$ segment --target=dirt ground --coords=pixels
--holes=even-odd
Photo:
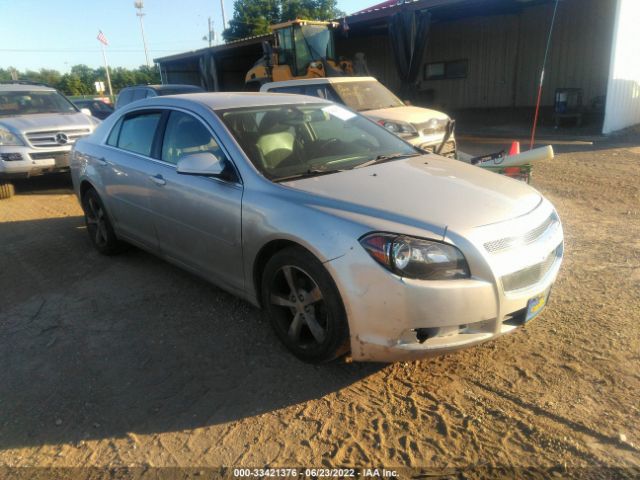
[[[298,466],[417,467],[408,473],[463,478],[479,476],[631,478],[640,472],[640,144],[636,139],[583,146],[563,145],[556,159],[535,167],[533,184],[555,204],[565,225],[566,257],[548,309],[523,330],[471,350],[418,362],[386,365],[337,362],[316,367],[301,363],[281,347],[259,311],[195,277],[136,249],[108,259],[93,251],[83,226],[81,211],[64,178],[21,183],[15,197],[0,204],[0,466],[77,467],[285,467]]]

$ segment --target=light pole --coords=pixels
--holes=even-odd
[[[143,0],[138,0],[134,2],[134,7],[139,11],[135,14],[140,18],[140,24],[144,48],[146,63],[147,67],[150,68],[147,46],[144,29],[143,22],[143,16],[146,14],[142,12],[144,5]]]
[[[223,24],[222,28],[223,32],[227,27],[226,23],[226,19],[224,7],[224,0],[220,0],[221,9],[222,19]]]

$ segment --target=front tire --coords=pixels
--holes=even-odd
[[[279,338],[292,353],[304,361],[315,363],[330,361],[347,352],[349,348],[349,333],[346,315],[340,295],[331,277],[319,260],[305,250],[293,247],[285,249],[277,253],[270,259],[265,267],[262,279],[262,304],[276,334]]]
[[[85,192],[82,198],[82,205],[84,213],[86,227],[91,241],[95,248],[103,255],[112,255],[120,252],[122,248],[122,244],[117,238],[103,203],[95,190],[92,188]]]
[[[7,199],[13,196],[15,192],[14,186],[12,183],[6,182],[0,182],[0,199]]]

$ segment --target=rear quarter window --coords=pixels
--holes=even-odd
[[[115,125],[112,129],[106,141],[107,145],[114,146],[114,147],[118,145],[118,138],[120,130],[122,123],[122,119],[120,119]]]

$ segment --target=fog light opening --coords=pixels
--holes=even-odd
[[[433,328],[419,328],[414,330],[416,334],[417,341],[421,344],[425,342],[425,341],[438,335],[440,329],[437,327]]]

